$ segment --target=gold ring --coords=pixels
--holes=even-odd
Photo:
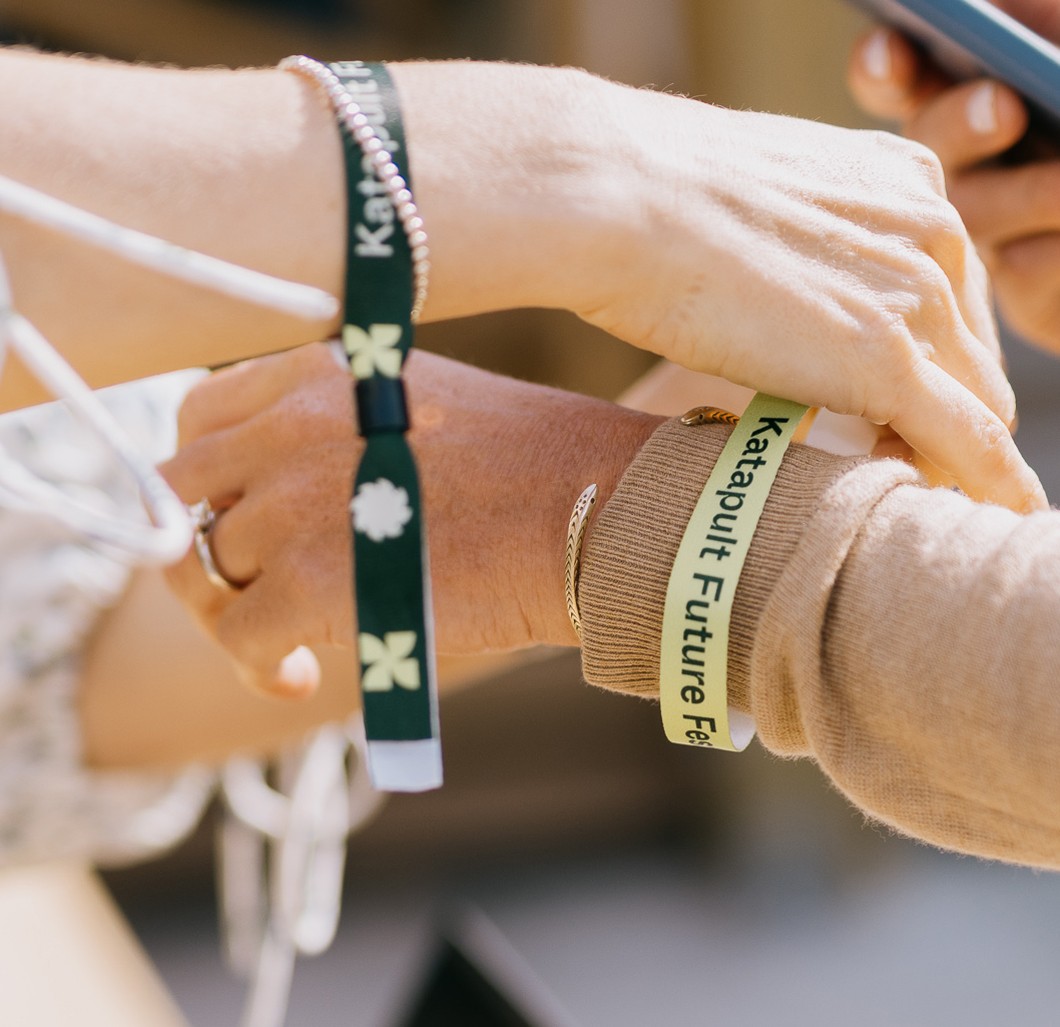
[[[213,550],[211,536],[217,521],[217,515],[206,497],[198,502],[189,506],[188,511],[193,523],[193,544],[198,559],[208,581],[214,586],[223,591],[229,592],[243,589],[243,585],[228,578],[219,570]]]

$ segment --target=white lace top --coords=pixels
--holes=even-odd
[[[0,864],[76,856],[110,864],[143,858],[173,844],[196,824],[215,781],[212,773],[201,767],[178,773],[93,772],[82,766],[76,699],[83,646],[101,613],[118,600],[131,570],[120,558],[97,551],[44,515],[0,509]],[[132,510],[138,503],[134,487],[106,453],[57,403],[0,416],[0,448],[42,476],[75,490],[91,503]],[[193,379],[194,373],[167,376],[104,391],[105,402],[133,439],[157,461],[172,452],[176,407]]]

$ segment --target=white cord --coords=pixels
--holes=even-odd
[[[336,316],[339,308],[338,299],[323,290],[283,280],[211,257],[130,228],[121,226],[10,179],[0,175],[0,209],[12,214],[107,250],[131,261],[193,284],[204,286],[234,297],[308,320],[327,320]]]
[[[221,902],[226,950],[230,966],[250,981],[240,1027],[281,1027],[285,1018],[293,969],[298,955],[316,955],[328,949],[338,928],[347,836],[366,825],[379,809],[386,795],[373,789],[367,772],[363,721],[356,717],[345,727],[323,727],[285,765],[290,779],[286,793],[266,783],[263,763],[243,758],[229,760],[222,773],[222,794],[225,801],[220,868]],[[265,844],[270,850],[266,873]]]
[[[40,513],[60,522],[97,544],[142,563],[163,564],[179,560],[190,544],[193,528],[186,508],[121,429],[88,386],[30,322],[15,311],[7,271],[0,258],[0,373],[9,346],[18,353],[23,363],[56,398],[63,400],[82,423],[103,441],[136,482],[151,523],[142,523],[89,507],[61,489],[38,478],[0,452],[0,505]],[[331,319],[338,311],[338,301],[326,292],[245,269],[118,225],[0,175],[0,209],[113,252],[129,260],[177,278],[289,314],[312,320]]]
[[[104,442],[135,482],[152,523],[142,523],[91,507],[34,475],[0,451],[0,503],[11,508],[37,512],[64,524],[97,544],[147,563],[170,563],[180,558],[191,543],[192,525],[187,509],[143,455],[138,451],[89,387],[26,319],[10,308],[10,287],[4,265],[0,257],[0,368],[10,345],[23,362],[54,395],[62,398],[82,423]]]

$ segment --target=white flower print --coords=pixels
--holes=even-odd
[[[404,532],[404,528],[413,515],[407,490],[384,478],[380,478],[374,482],[362,484],[350,504],[355,530],[364,534],[375,543],[388,538],[399,538]]]
[[[378,371],[381,375],[391,378],[399,378],[402,361],[402,353],[398,347],[402,334],[401,326],[393,324],[372,324],[367,332],[355,325],[344,325],[342,335],[344,348],[350,360],[352,373],[358,379],[370,378]]]
[[[362,675],[362,689],[369,692],[393,691],[395,684],[408,690],[417,690],[420,686],[419,663],[411,656],[416,644],[418,634],[414,631],[386,632],[383,639],[368,633],[360,633],[359,638],[360,659],[364,667]]]

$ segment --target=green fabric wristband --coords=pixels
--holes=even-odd
[[[353,374],[359,433],[365,438],[364,452],[355,475],[350,506],[361,684],[370,770],[375,787],[389,791],[418,791],[441,786],[442,773],[430,589],[418,473],[406,436],[408,418],[400,372],[413,342],[412,310],[414,291],[412,251],[391,199],[363,149],[340,119],[347,177],[348,245],[342,342]],[[329,65],[360,108],[411,190],[411,184],[397,93],[383,65],[345,62]]]

